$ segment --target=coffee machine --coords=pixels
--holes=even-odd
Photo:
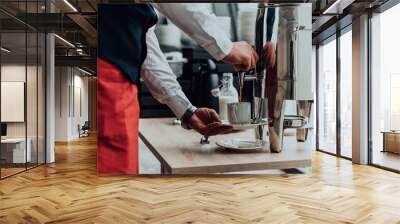
[[[309,136],[309,130],[311,127],[310,118],[313,100],[311,63],[312,45],[312,34],[311,30],[312,12],[312,8],[311,4],[305,3],[287,3],[277,4],[259,3],[256,21],[255,36],[255,46],[259,59],[256,65],[253,89],[253,120],[258,121],[264,119],[268,119],[268,125],[260,125],[255,128],[255,136],[257,140],[262,141],[269,137],[269,146],[271,152],[281,152],[283,148],[284,136],[284,129],[289,128],[296,128],[296,136],[298,142],[306,142]],[[289,102],[294,102],[297,106],[297,113],[290,116],[285,116],[285,104]]]

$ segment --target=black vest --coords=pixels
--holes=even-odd
[[[156,24],[157,20],[157,15],[152,6],[145,4],[98,4],[98,21],[97,25],[98,31],[98,57],[111,63],[120,69],[134,83],[138,83],[139,81],[141,66],[147,55],[146,38],[146,34],[149,28]]]

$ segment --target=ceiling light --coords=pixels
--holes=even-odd
[[[73,48],[75,48],[75,45],[68,41],[62,37],[56,34],[53,35],[63,42],[69,46]]]
[[[83,69],[78,67],[78,70],[90,76],[94,75],[93,74]]]
[[[345,8],[353,2],[355,0],[337,0],[327,8],[322,14],[341,14],[344,8]],[[343,5],[339,4],[341,3],[345,3]],[[339,9],[339,7],[341,8],[343,9]]]
[[[67,0],[63,0],[66,5],[68,5],[68,7],[72,9],[74,12],[78,12],[78,10]]]
[[[84,55],[84,53],[83,49],[79,48],[77,48],[76,51],[78,55]],[[85,53],[85,55],[86,55],[86,54]]]
[[[1,51],[8,53],[9,53],[12,51],[4,47],[1,47],[1,49],[0,47]]]

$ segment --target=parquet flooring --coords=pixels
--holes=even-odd
[[[1,168],[1,173],[2,177],[6,177],[20,172],[25,171],[25,167],[21,168],[3,168],[5,167]]]
[[[0,181],[0,223],[174,223],[325,223],[400,223],[400,175],[367,166],[352,165],[350,161],[339,159],[316,151],[313,156],[313,172],[309,175],[300,174],[290,175],[260,176],[243,175],[239,176],[197,176],[175,177],[98,176],[95,171],[95,138],[91,137],[66,144],[57,144],[57,163],[40,167],[7,179]]]

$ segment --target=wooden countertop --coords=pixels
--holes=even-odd
[[[284,147],[282,153],[271,153],[267,150],[263,151],[248,153],[244,153],[232,152],[218,147],[215,143],[218,139],[230,138],[234,137],[239,138],[254,139],[254,130],[248,130],[243,132],[225,135],[210,137],[210,144],[204,145],[200,144],[201,135],[193,131],[185,130],[179,126],[173,125],[173,118],[163,118],[161,119],[141,119],[140,128],[140,136],[143,141],[161,163],[165,173],[178,174],[203,174],[244,171],[257,170],[297,168],[311,166],[311,147],[305,147],[312,142],[312,136],[310,136],[308,141],[304,143],[297,142],[294,136],[285,136]]]

